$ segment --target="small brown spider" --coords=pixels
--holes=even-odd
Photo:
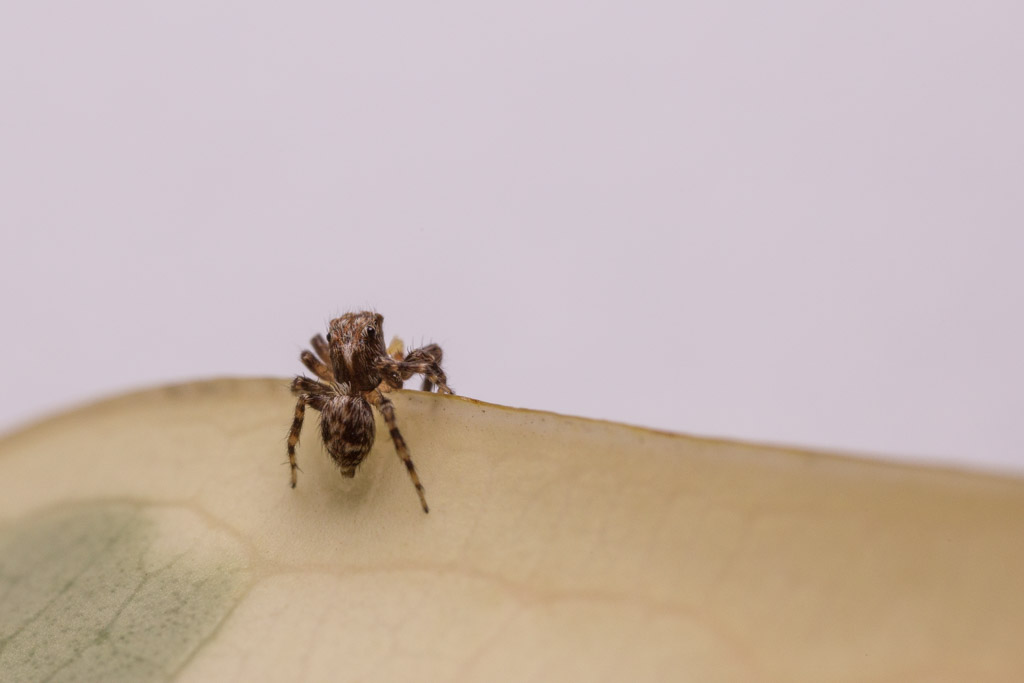
[[[310,340],[315,353],[305,350],[299,355],[303,363],[320,381],[301,376],[294,377],[290,391],[299,396],[288,440],[288,451],[292,489],[297,485],[297,465],[295,453],[307,405],[321,412],[321,433],[324,444],[345,477],[352,477],[374,443],[375,425],[370,405],[375,405],[386,421],[397,453],[404,463],[421,501],[424,512],[429,512],[423,487],[420,482],[407,446],[396,424],[393,403],[381,392],[401,388],[405,380],[416,374],[424,375],[423,390],[431,391],[435,385],[441,393],[455,393],[446,385],[446,377],[440,366],[443,350],[433,343],[404,354],[400,340],[393,340],[391,352],[384,346],[381,315],[366,311],[346,314],[331,321],[326,339],[318,334]]]

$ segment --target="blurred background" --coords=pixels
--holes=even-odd
[[[694,433],[834,449],[1024,473],[1022,262],[1024,250],[1023,4],[1012,2],[572,2],[269,2],[100,0],[4,4],[0,11],[0,286],[2,298],[0,433],[81,402],[155,384],[221,376],[290,376],[302,370],[297,354],[329,318],[372,306],[386,316],[385,333],[444,346],[446,370],[456,391],[482,400]]]

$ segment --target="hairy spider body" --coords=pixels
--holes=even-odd
[[[370,404],[361,396],[338,396],[329,401],[322,412],[321,423],[322,439],[330,455],[338,465],[344,477],[354,477],[356,469],[371,449],[375,439],[375,424]]]
[[[327,338],[317,334],[311,341],[314,352],[306,350],[300,354],[301,361],[318,379],[296,376],[291,385],[292,393],[299,396],[288,440],[288,453],[291,470],[291,487],[296,487],[298,466],[295,453],[307,405],[321,413],[321,435],[328,452],[345,477],[352,477],[372,447],[375,439],[375,425],[371,404],[381,412],[397,452],[404,463],[419,496],[424,512],[429,512],[423,487],[419,480],[407,446],[397,426],[393,404],[382,392],[403,387],[405,380],[415,374],[424,375],[423,389],[430,392],[435,385],[441,393],[453,393],[446,383],[446,376],[439,366],[444,353],[438,345],[430,345],[404,353],[401,343],[395,340],[391,353],[384,345],[382,328],[383,316],[372,312],[347,313],[330,322]]]

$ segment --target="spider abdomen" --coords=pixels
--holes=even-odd
[[[362,395],[353,396],[339,395],[331,398],[322,409],[321,430],[323,441],[330,455],[340,468],[343,476],[353,477],[357,468],[371,449],[375,439],[375,425],[371,406]]]

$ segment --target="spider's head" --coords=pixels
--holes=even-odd
[[[347,313],[331,321],[329,325],[327,339],[331,346],[359,345],[366,344],[372,346],[383,345],[383,316],[377,313],[366,311],[355,313]]]
[[[387,355],[382,328],[383,316],[373,312],[365,311],[356,313],[348,313],[330,322],[327,339],[335,375],[340,382],[346,382],[358,390],[369,390],[377,386],[381,380],[377,367],[381,357]]]

